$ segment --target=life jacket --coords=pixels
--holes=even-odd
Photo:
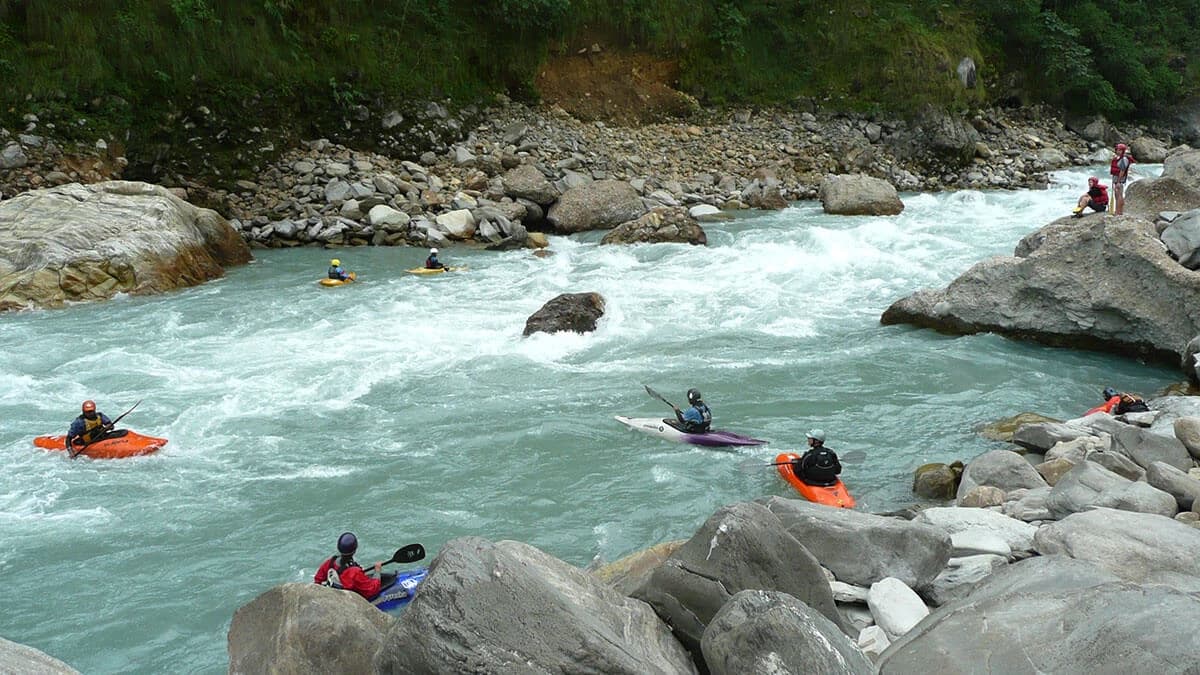
[[[1124,393],[1119,396],[1119,401],[1113,412],[1116,414],[1123,414],[1129,412],[1148,412],[1149,408],[1142,398],[1132,394]]]
[[[1110,175],[1114,176],[1118,176],[1121,172],[1118,162],[1123,158],[1128,159],[1129,165],[1128,170],[1136,161],[1132,155],[1127,151],[1123,156],[1114,157],[1110,163]]]
[[[81,437],[85,443],[91,443],[96,435],[101,431],[104,424],[102,417],[98,411],[94,419],[89,419],[84,415],[80,414],[80,418],[84,423],[84,431]]]
[[[701,423],[690,423],[694,431],[707,432],[710,428],[712,417],[711,411],[707,405],[702,402],[699,402],[691,406],[701,414]]]
[[[1089,189],[1088,194],[1092,201],[1097,204],[1107,204],[1109,200],[1106,186],[1100,185],[1096,185]],[[1093,194],[1093,190],[1098,191],[1098,194]]]
[[[328,272],[328,278],[333,279],[339,280],[343,280],[343,269],[340,267],[330,266]]]
[[[425,262],[425,267],[428,269],[437,269],[441,267],[441,266],[436,256],[430,255]]]
[[[338,567],[337,560],[340,556],[334,555],[329,562],[330,566],[326,578],[321,585],[339,589],[343,589],[340,579],[339,572],[343,571],[352,567],[361,567],[358,563],[352,560],[345,567]]]

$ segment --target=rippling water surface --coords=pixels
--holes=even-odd
[[[6,581],[0,635],[44,650],[85,672],[222,672],[226,667],[225,636],[234,610],[277,582],[308,579],[342,530],[356,530],[369,561],[417,540],[434,553],[448,538],[465,535],[524,540],[574,564],[614,558],[661,541],[689,535],[718,505],[765,495],[792,495],[772,469],[746,465],[801,446],[807,428],[823,427],[833,448],[865,457],[846,465],[843,478],[865,509],[890,509],[911,503],[910,471],[920,463],[973,457],[990,446],[973,431],[979,424],[1025,410],[1070,417],[1095,404],[1105,384],[1151,393],[1178,379],[1176,372],[1115,357],[1022,344],[991,335],[955,338],[906,327],[881,327],[877,319],[888,304],[920,287],[941,286],[987,255],[1010,254],[1019,237],[1068,212],[1087,174],[1073,170],[1047,191],[905,195],[906,210],[899,218],[827,217],[814,202],[707,226],[711,245],[598,246],[598,235],[552,239],[553,257],[447,250],[449,261],[470,265],[467,273],[420,279],[402,272],[424,259],[417,249],[349,249],[337,253],[363,283],[333,290],[316,286],[330,254],[314,249],[258,252],[256,261],[214,283],[171,295],[0,316],[0,573]],[[84,398],[94,398],[111,417],[144,398],[126,421],[135,430],[171,438],[155,456],[119,461],[74,460],[31,448],[33,435],[63,432]],[[678,402],[695,385],[713,408],[717,426],[771,439],[769,448],[717,451],[666,443],[620,426],[612,415],[657,416],[669,411],[642,391],[644,382]],[[607,312],[595,334],[520,337],[526,317],[556,293],[597,290],[607,299]]]

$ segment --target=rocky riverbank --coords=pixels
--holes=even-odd
[[[774,497],[723,506],[688,541],[660,545],[590,574],[523,543],[467,537],[445,543],[407,610],[395,620],[353,594],[308,584],[289,584],[271,589],[236,612],[228,635],[232,673],[277,669],[316,672],[354,665],[355,672],[472,672],[739,673],[922,673],[973,673],[985,662],[992,672],[1134,672],[1150,667],[1176,672],[1200,652],[1190,624],[1200,618],[1200,468],[1200,397],[1167,397],[1151,401],[1152,412],[1114,417],[1101,413],[1063,423],[1037,422],[1018,426],[1011,448],[988,452],[966,464],[955,504],[883,516]],[[1138,636],[1138,650],[1124,648],[1130,634]]]
[[[529,231],[569,232],[619,226],[660,207],[686,207],[695,215],[733,208],[781,209],[791,200],[821,197],[821,184],[829,174],[867,174],[902,190],[1042,188],[1049,171],[1067,166],[1106,162],[1114,140],[1131,140],[1141,161],[1160,161],[1167,147],[1136,126],[1119,130],[1100,119],[1064,126],[1061,116],[1045,108],[992,109],[960,117],[932,111],[911,120],[890,120],[878,116],[789,109],[697,110],[684,120],[631,127],[580,121],[558,107],[528,107],[499,96],[492,105],[453,111],[434,103],[419,112],[422,123],[433,149],[414,157],[403,154],[414,145],[393,140],[369,144],[377,153],[318,139],[286,151],[257,174],[224,190],[168,176],[163,183],[191,202],[218,210],[255,246],[440,245],[457,242],[504,247],[542,245]],[[0,131],[0,192],[7,196],[38,186],[119,176],[124,163],[117,142],[60,150],[32,116],[24,132]],[[568,208],[553,209],[573,188],[585,214],[616,199],[628,205],[604,218],[572,218]],[[363,113],[364,119],[384,118],[377,135],[391,139],[389,123],[406,116]],[[688,233],[677,239],[697,243],[700,236]],[[877,212],[895,213],[894,199]],[[642,240],[663,240],[660,236],[641,234]]]

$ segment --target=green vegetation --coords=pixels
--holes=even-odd
[[[136,123],[143,111],[204,94],[216,100],[244,100],[253,92],[288,109],[288,103],[321,97],[324,104],[342,108],[370,99],[469,98],[497,90],[535,99],[534,76],[548,55],[600,40],[609,48],[646,51],[679,63],[680,88],[709,103],[780,102],[806,95],[834,108],[910,111],[927,104],[960,108],[1014,95],[1119,117],[1154,109],[1200,90],[1200,0],[967,0],[957,3],[915,0],[299,0],[0,0],[0,114],[19,115],[27,95],[118,124]],[[955,67],[965,55],[975,59],[983,86],[968,91],[956,82]],[[99,105],[107,96],[127,105]]]

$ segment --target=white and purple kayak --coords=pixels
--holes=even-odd
[[[655,418],[633,418],[622,416],[615,416],[616,420],[635,430],[671,441],[713,447],[766,445],[767,441],[750,437],[724,430],[713,430],[703,433],[688,433],[677,428],[675,420]]]

